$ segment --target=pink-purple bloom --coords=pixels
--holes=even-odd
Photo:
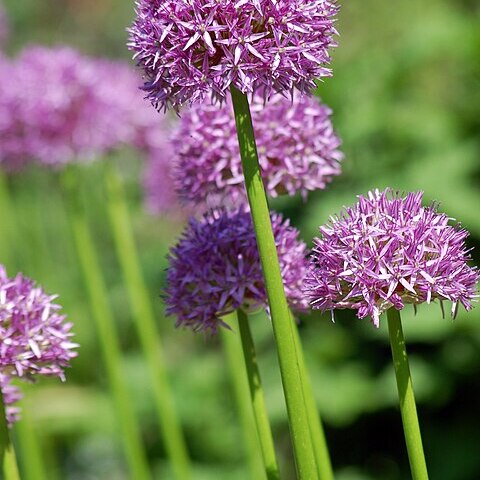
[[[124,63],[87,57],[68,47],[45,48],[36,46],[27,48],[18,58],[12,60],[2,59],[0,68],[0,164],[9,169],[17,169],[34,160],[44,165],[57,166],[73,161],[82,161],[94,159],[126,145],[132,145],[139,148],[148,148],[148,142],[155,141],[155,135],[164,136],[163,120],[143,99],[138,87],[138,79],[135,71]],[[114,80],[114,85],[104,81],[107,77]]]
[[[330,117],[332,112],[329,108],[314,98],[296,94],[291,100],[277,94],[266,105],[260,95],[254,96],[251,103],[252,116],[262,174],[267,191],[273,197],[284,194],[293,195],[300,191],[304,197],[309,191],[324,189],[333,177],[341,173],[340,162],[343,156],[339,149],[340,141],[333,129]],[[236,200],[245,198],[241,160],[233,111],[230,101],[222,105],[198,104],[183,112],[179,123],[172,136],[175,170],[173,177],[178,195],[189,203],[214,205],[219,199],[223,201],[226,197]]]
[[[72,324],[65,321],[66,317],[60,311],[60,306],[54,303],[55,296],[46,294],[42,288],[38,286],[31,280],[19,274],[13,278],[9,278],[3,266],[0,266],[0,374],[29,378],[34,375],[56,376],[64,380],[64,369],[69,366],[69,360],[77,355],[74,349],[78,346],[71,341],[72,334],[71,330]]]
[[[38,375],[56,376],[64,380],[64,370],[69,366],[70,360],[77,355],[75,349],[78,345],[72,342],[71,324],[65,321],[65,316],[60,311],[60,306],[54,303],[55,296],[48,295],[31,280],[19,274],[12,278],[8,277],[5,268],[0,264],[0,387],[7,417],[7,421],[10,426],[19,418],[19,408],[14,405],[22,396],[18,387],[11,383],[12,378],[22,378],[28,380]]]
[[[137,0],[137,16],[130,30],[130,47],[134,52],[134,57],[144,71],[145,79],[144,89],[155,106],[164,109],[202,100],[208,94],[222,100],[232,85],[246,94],[261,90],[267,98],[274,92],[291,91],[295,88],[308,93],[315,85],[314,79],[331,75],[329,49],[335,45],[334,39],[335,33],[334,20],[338,7],[333,0],[312,0],[308,2],[301,0]]]
[[[166,301],[167,313],[177,317],[177,326],[187,326],[197,331],[203,330],[216,332],[219,326],[226,326],[221,317],[240,308],[251,310],[266,307],[267,301],[261,266],[252,222],[250,214],[242,209],[232,212],[221,210],[212,210],[200,220],[192,219],[177,244],[170,252],[167,274]],[[272,214],[271,219],[287,298],[291,307],[299,312],[309,307],[302,294],[301,288],[307,266],[305,244],[298,239],[298,231],[278,214]]]
[[[410,193],[403,197],[398,193],[388,189],[382,192],[377,191],[369,192],[366,197],[360,196],[357,204],[344,210],[340,216],[331,218],[330,222],[320,228],[321,237],[314,239],[310,268],[305,281],[304,291],[312,307],[324,311],[347,308],[357,310],[358,319],[370,316],[375,326],[379,326],[379,316],[391,307],[400,310],[407,304],[418,304],[435,300],[452,302],[452,316],[455,316],[459,303],[469,310],[477,294],[478,270],[468,264],[470,257],[465,241],[469,233],[458,225],[450,225],[450,217],[438,212],[435,205],[422,206],[422,192]]]

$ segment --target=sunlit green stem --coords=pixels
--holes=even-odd
[[[78,172],[72,168],[65,172],[63,184],[67,195],[69,212],[69,217],[72,227],[75,244],[92,310],[93,318],[95,322],[112,394],[115,403],[121,435],[132,478],[140,480],[145,480],[150,478],[148,466],[141,440],[139,427],[134,412],[127,386],[127,382],[122,366],[122,359],[119,341],[114,320],[108,300],[108,296],[99,261],[81,202],[78,185]]]
[[[251,400],[260,443],[268,480],[278,480],[280,476],[271,429],[268,417],[257,359],[256,352],[250,328],[248,315],[241,309],[237,310],[239,328],[245,364],[249,385]]]
[[[227,361],[231,380],[244,437],[251,479],[266,480],[266,469],[263,463],[263,459],[260,453],[260,445],[255,423],[250,396],[250,391],[248,379],[246,372],[242,346],[238,330],[237,313],[232,313],[223,319],[232,329],[221,328],[220,333],[224,351]]]
[[[151,300],[154,294],[150,294],[144,280],[133,233],[122,181],[112,165],[108,165],[106,175],[108,194],[108,209],[116,248],[123,272],[134,315],[134,319],[144,356],[147,362],[150,375],[150,383],[154,396],[159,426],[162,430],[163,438],[177,480],[186,480],[191,477],[189,459],[185,442],[180,424],[177,418],[173,396],[168,379],[162,347]]]
[[[387,311],[389,334],[398,390],[402,420],[412,476],[413,480],[427,480],[428,476],[417,412],[408,359],[399,311],[392,307]]]
[[[2,394],[0,391],[0,465],[1,469],[0,474],[0,480],[20,480],[14,448],[11,442],[9,431],[7,423],[5,407]]]
[[[272,320],[289,420],[298,476],[301,480],[314,480],[318,478],[309,427],[309,421],[304,404],[303,391],[290,314],[285,295],[271,223],[270,215],[260,169],[249,105],[247,96],[232,86],[231,92],[246,188],[255,230]]]
[[[310,431],[318,472],[319,480],[333,480],[334,476],[328,447],[324,432],[319,410],[317,406],[311,381],[308,371],[297,326],[294,319],[291,320],[294,326],[294,333],[302,378],[305,405],[310,421]]]

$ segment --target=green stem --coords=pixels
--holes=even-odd
[[[165,361],[149,292],[144,280],[132,229],[122,181],[112,166],[108,164],[106,175],[108,194],[108,210],[118,257],[120,261],[134,315],[135,323],[149,371],[151,384],[154,396],[158,421],[163,434],[163,439],[177,480],[188,480],[191,476],[189,458],[182,430],[176,414],[174,399],[168,379]]]
[[[251,211],[264,277],[276,343],[294,451],[298,476],[303,480],[316,480],[317,476],[315,459],[309,431],[309,420],[305,409],[298,357],[296,351],[292,323],[284,289],[265,191],[261,175],[249,105],[247,97],[233,86],[231,92],[234,110],[246,189]]]
[[[248,315],[240,308],[237,312],[239,328],[244,358],[248,380],[252,405],[266,471],[268,480],[278,480],[280,475],[276,457],[274,444],[264,397],[260,374],[258,367],[256,353],[250,328]]]
[[[99,261],[81,202],[78,185],[78,172],[68,168],[63,179],[68,201],[69,213],[75,244],[92,310],[93,317],[104,357],[106,370],[117,412],[120,429],[128,464],[131,471],[131,477],[140,480],[145,480],[150,478],[148,466],[141,440],[140,431],[134,412],[122,366],[122,360],[120,344],[114,320],[108,300],[108,296]]]
[[[333,480],[334,476],[328,447],[319,411],[316,402],[301,343],[297,325],[292,317],[292,322],[294,326],[294,333],[299,363],[301,371],[303,388],[305,403],[305,407],[310,420],[310,432],[317,466],[318,474],[320,480]]]
[[[412,476],[413,480],[428,480],[428,475],[422,442],[413,389],[412,382],[399,310],[392,308],[387,311],[389,334],[398,390],[402,420]]]
[[[10,438],[10,435],[6,417],[6,411],[3,398],[3,395],[0,391],[0,468],[1,466],[0,477],[1,480],[20,480],[14,448]]]
[[[43,480],[47,478],[42,451],[40,451],[40,444],[35,430],[33,421],[29,409],[31,402],[24,401],[20,403],[22,407],[21,420],[15,423],[14,428],[15,439],[19,448],[18,450],[20,457],[20,464],[22,471],[22,477],[26,480]]]
[[[237,315],[234,313],[225,316],[223,320],[232,327],[233,332],[225,328],[220,328],[220,334],[229,369],[233,389],[244,436],[251,478],[261,480],[266,479],[266,468],[263,463],[263,459],[260,453],[260,445],[252,409],[249,384],[244,362],[242,346],[239,336],[235,334],[238,326]]]

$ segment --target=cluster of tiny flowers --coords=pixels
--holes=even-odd
[[[13,405],[21,396],[19,389],[10,383],[13,377],[20,377],[29,379],[37,375],[57,376],[64,381],[64,369],[68,367],[71,359],[77,355],[74,349],[79,345],[72,343],[71,323],[65,322],[65,316],[59,313],[60,307],[53,302],[55,297],[46,294],[41,287],[36,286],[34,282],[20,274],[13,278],[8,277],[4,267],[0,265],[0,387],[6,409],[7,420],[10,425],[18,419],[19,409]]]
[[[165,109],[202,100],[208,94],[223,100],[229,87],[233,85],[245,94],[261,89],[268,98],[274,92],[290,91],[296,88],[306,93],[315,87],[314,79],[332,75],[327,67],[330,61],[329,48],[335,46],[334,18],[338,9],[334,1],[326,0],[222,0],[137,0],[137,17],[130,30],[130,47],[134,52],[134,57],[143,69],[146,81],[144,87],[155,107]]]
[[[0,80],[0,162],[6,168],[17,169],[32,161],[55,166],[69,162],[97,158],[121,146],[130,145],[145,148],[154,131],[159,135],[163,135],[161,118],[143,99],[138,87],[138,78],[134,71],[123,63],[85,57],[69,47],[46,48],[42,47],[29,47],[15,60],[2,60]],[[106,85],[105,78],[115,79],[115,88]]]
[[[406,303],[417,304],[437,299],[441,301],[448,300],[453,302],[451,316],[455,316],[459,302],[469,311],[473,299],[477,296],[476,291],[479,274],[475,268],[468,265],[470,258],[465,242],[469,232],[457,226],[448,225],[450,218],[436,210],[435,205],[422,207],[422,192],[410,193],[404,197],[390,190],[370,192],[367,197],[360,196],[357,205],[345,209],[341,217],[333,217],[328,224],[320,228],[321,238],[316,238],[304,289],[312,307],[325,311],[344,308],[356,309],[358,318],[371,317],[375,326],[379,326],[379,316],[389,308],[402,309]]]
[[[172,248],[169,258],[166,293],[167,313],[177,317],[177,326],[188,326],[197,331],[202,330],[216,332],[219,326],[225,325],[221,317],[240,308],[251,310],[266,306],[267,301],[262,272],[251,215],[242,208],[234,212],[219,210],[210,211],[200,220],[192,219],[180,239],[177,245]],[[292,309],[302,311],[307,309],[308,305],[303,296],[301,289],[307,266],[305,244],[298,239],[298,231],[278,214],[272,214],[271,219],[287,298]]]
[[[343,156],[339,149],[340,141],[333,129],[330,118],[331,110],[314,98],[297,94],[290,100],[277,93],[265,104],[261,95],[254,95],[251,104],[252,116],[263,179],[268,193],[273,197],[283,194],[293,195],[299,191],[305,196],[308,191],[325,188],[332,178],[341,173],[340,164]],[[233,109],[229,101],[222,105],[198,104],[183,113],[172,139],[175,156],[175,186],[180,197],[192,203],[208,203],[208,199],[229,197],[244,199],[245,195],[241,162]]]

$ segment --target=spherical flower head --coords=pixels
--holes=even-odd
[[[366,197],[360,196],[357,204],[344,210],[340,217],[332,217],[328,224],[320,228],[321,237],[314,239],[310,268],[306,278],[304,290],[312,307],[323,311],[346,308],[357,310],[358,319],[370,316],[375,326],[379,327],[379,316],[391,307],[400,310],[408,303],[415,305],[437,299],[441,301],[448,300],[453,302],[451,316],[455,316],[459,302],[469,311],[476,293],[479,276],[477,269],[468,265],[470,258],[465,242],[468,232],[457,225],[449,225],[450,218],[436,210],[436,205],[422,206],[423,192],[410,193],[403,197],[388,188],[384,192],[370,191]]]
[[[60,307],[53,302],[55,297],[47,294],[31,280],[19,274],[14,278],[9,278],[3,266],[0,267],[0,372],[5,375],[23,377],[30,377],[34,375],[57,376],[64,380],[64,369],[69,366],[69,360],[77,355],[74,349],[78,346],[71,342],[71,324],[65,321],[65,315],[60,314]]]
[[[138,88],[138,74],[125,63],[87,57],[68,47],[57,47],[51,48],[32,46],[23,51],[19,57],[11,61],[3,60],[0,67],[0,163],[8,169],[18,170],[27,163],[33,161],[49,166],[57,167],[73,161],[89,161],[106,155],[126,145],[132,145],[140,149],[149,147],[148,142],[156,141],[155,136],[163,136],[163,120],[149,105]],[[115,78],[115,88],[106,85],[105,78]]]
[[[155,106],[164,109],[202,100],[208,94],[222,100],[232,85],[247,94],[262,88],[267,98],[274,92],[283,92],[297,89],[308,93],[315,85],[314,79],[332,75],[327,67],[330,61],[329,48],[335,46],[333,38],[335,34],[334,19],[338,9],[334,1],[325,0],[228,0],[137,0],[137,16],[130,30],[129,46],[134,52],[134,57],[143,69],[146,81],[144,88]]]
[[[178,215],[181,211],[179,199],[175,191],[172,187],[173,179],[172,149],[170,142],[164,142],[155,148],[150,150],[147,156],[144,173],[144,182],[145,201],[147,209],[152,215],[169,214]]]
[[[333,129],[330,117],[333,112],[317,99],[296,94],[290,100],[277,93],[266,105],[261,95],[255,95],[251,101],[252,116],[263,179],[269,194],[274,197],[283,194],[293,195],[300,191],[304,197],[309,191],[324,189],[333,177],[341,173],[340,162],[343,156],[339,149],[340,141]],[[183,113],[172,137],[174,152],[176,190],[181,198],[194,204],[214,202],[227,197],[244,201],[245,195],[241,161],[233,111],[230,101],[220,106],[204,103],[196,105]]]
[[[177,244],[170,252],[167,276],[166,299],[167,313],[177,317],[177,326],[187,326],[197,331],[204,330],[215,332],[219,326],[226,326],[221,317],[240,308],[250,311],[266,306],[267,301],[262,272],[251,215],[242,208],[234,212],[219,210],[210,211],[200,220],[192,219]],[[272,214],[271,219],[287,298],[293,310],[305,310],[309,307],[302,294],[301,287],[306,271],[306,245],[298,239],[298,231],[278,214]]]
[[[23,396],[20,391],[19,388],[11,384],[11,376],[1,373],[0,374],[0,388],[3,399],[7,421],[8,426],[11,427],[15,422],[19,420],[20,416],[20,407],[16,406],[15,407],[15,403],[20,400]]]

